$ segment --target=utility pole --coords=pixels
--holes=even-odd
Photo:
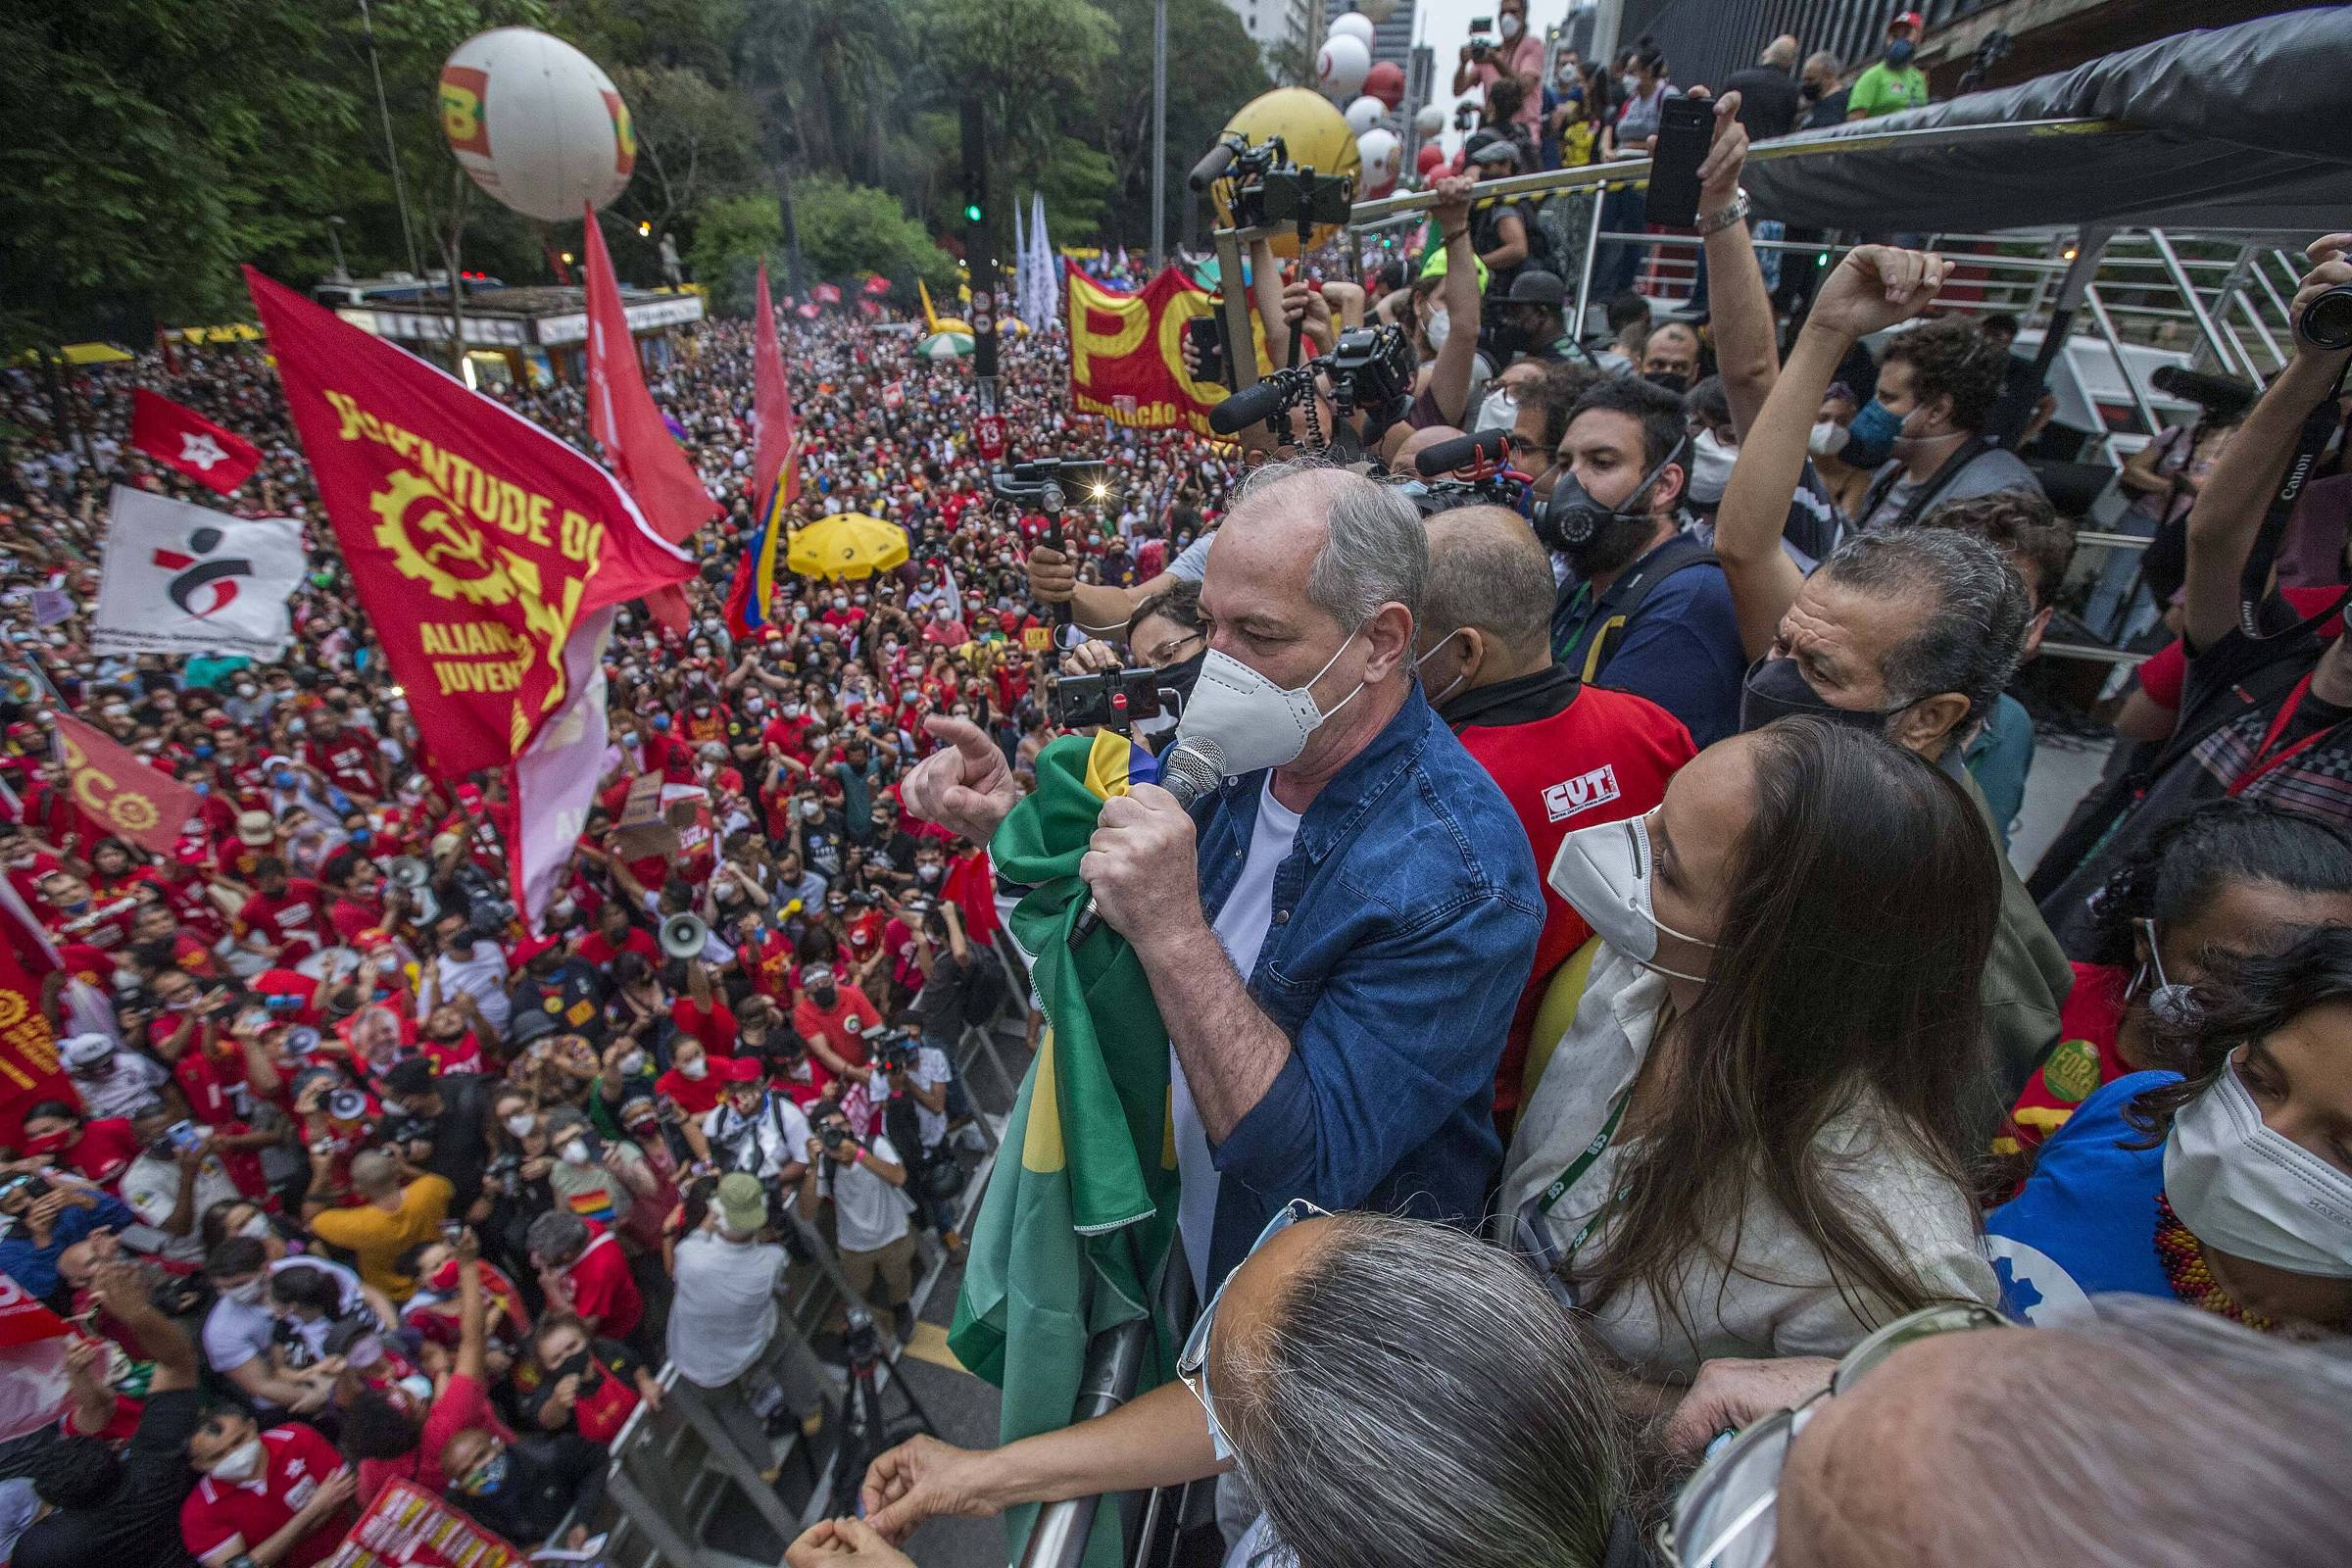
[[[997,298],[999,283],[990,208],[987,120],[985,105],[977,92],[966,95],[960,103],[961,164],[966,228],[966,266],[972,297],[966,318],[974,337],[973,364],[982,414],[995,415],[998,377]]]
[[[1154,275],[1163,264],[1165,247],[1165,214],[1168,22],[1168,0],[1154,0],[1153,38],[1153,102],[1152,147],[1151,222],[1150,264]]]
[[[388,107],[368,0],[358,1],[386,147],[387,161],[393,183],[409,269],[413,275],[422,276],[396,141]]]

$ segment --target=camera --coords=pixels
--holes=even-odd
[[[2352,285],[2336,285],[2316,296],[2307,307],[2299,322],[2299,329],[2307,341],[2324,350],[2336,351],[2352,348]]]
[[[886,1073],[893,1073],[906,1070],[914,1064],[919,1052],[916,1042],[901,1034],[894,1034],[874,1045],[873,1061],[877,1068]]]
[[[1376,432],[1405,416],[1411,405],[1414,368],[1413,354],[1400,326],[1390,325],[1376,328],[1360,327],[1340,333],[1331,353],[1321,359],[1320,367],[1330,379],[1336,413],[1344,418],[1362,409],[1368,418],[1367,442],[1376,439]]]
[[[414,1116],[403,1113],[385,1117],[378,1125],[379,1136],[384,1143],[403,1146],[414,1141],[430,1142],[432,1135],[431,1124]],[[338,1114],[335,1103],[342,1094],[356,1095],[357,1091],[341,1091],[338,1095],[329,1097],[329,1114]]]
[[[1102,502],[1112,494],[1107,461],[1097,457],[1056,457],[1015,461],[1008,469],[993,470],[990,480],[992,492],[998,499],[1012,502],[1034,501],[1050,517],[1057,514],[1068,498],[1075,495],[1092,502]]]
[[[493,1189],[508,1199],[518,1196],[520,1184],[519,1171],[521,1160],[519,1154],[505,1152],[493,1157],[485,1167],[483,1181],[486,1189]]]
[[[818,1128],[818,1136],[825,1152],[837,1159],[841,1157],[843,1151],[856,1147],[856,1140],[850,1132],[842,1128],[827,1124]]]
[[[1134,720],[1160,716],[1163,693],[1157,671],[1149,667],[1133,667],[1110,672],[1052,677],[1047,682],[1048,712],[1054,725],[1066,730],[1100,725],[1125,734]]]

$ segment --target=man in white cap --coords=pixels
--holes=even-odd
[[[101,1033],[85,1033],[68,1037],[58,1045],[59,1056],[73,1085],[93,1118],[121,1118],[129,1116],[133,1108],[161,1092],[170,1075],[158,1062],[137,1053],[122,1051],[114,1037]]]
[[[768,1216],[763,1185],[747,1171],[736,1171],[719,1179],[707,1227],[685,1236],[675,1249],[675,1294],[668,1317],[667,1351],[683,1382],[714,1410],[723,1426],[768,1482],[778,1474],[767,1426],[754,1405],[755,1389],[765,1384],[759,1367],[778,1328],[778,1307],[788,1258],[782,1247],[760,1238]],[[796,1336],[778,1370],[786,1375],[781,1403],[794,1412],[819,1408],[809,1352]]]

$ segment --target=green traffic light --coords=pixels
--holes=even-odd
[[[983,211],[980,205],[976,202],[966,204],[963,210],[963,215],[967,221],[976,223],[982,220]]]

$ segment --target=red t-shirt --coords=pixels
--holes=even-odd
[[[1527,833],[1539,870],[1547,870],[1568,831],[1642,814],[1658,804],[1670,776],[1696,753],[1684,723],[1647,698],[1584,685],[1565,707],[1545,716],[1512,720],[1507,710],[1496,711],[1494,724],[1473,720],[1458,733],[1464,747],[1495,780]],[[1589,924],[1545,883],[1545,917],[1529,981],[1518,1004],[1498,1067],[1495,1111],[1504,1126],[1515,1113],[1535,1014],[1556,967],[1592,936]]]
[[[627,935],[617,947],[608,942],[601,931],[592,932],[582,940],[577,951],[580,957],[600,968],[608,968],[620,952],[636,952],[659,966],[662,958],[650,934],[641,927],[632,926]]]
[[[716,1106],[727,1086],[714,1066],[700,1079],[689,1078],[673,1066],[660,1075],[655,1084],[657,1093],[668,1099],[689,1114],[698,1117],[706,1115]],[[713,1053],[711,1060],[724,1060],[724,1055]]]
[[[200,1559],[241,1536],[247,1553],[283,1528],[317,1492],[319,1485],[344,1467],[343,1457],[327,1440],[308,1424],[294,1422],[260,1433],[267,1451],[264,1466],[249,1483],[225,1483],[204,1475],[183,1502],[180,1517],[183,1544]],[[283,1568],[311,1568],[333,1553],[353,1520],[348,1508],[299,1539],[279,1560]]]
[[[439,1462],[442,1450],[452,1437],[471,1428],[484,1428],[511,1445],[515,1436],[499,1418],[480,1381],[463,1374],[453,1374],[429,1404],[416,1448],[392,1460],[364,1459],[360,1462],[357,1503],[364,1510],[393,1480],[405,1480],[438,1495],[448,1483]]]
[[[2184,640],[2177,638],[2143,662],[2136,672],[2140,689],[2156,705],[2178,711],[2182,701],[2186,672],[2186,653]],[[2341,585],[2310,587],[2283,587],[2278,591],[2297,616],[2309,616],[2334,602],[2343,592]],[[2330,641],[2340,636],[2344,627],[2340,613],[2322,622],[2315,632],[2324,641]]]
[[[379,754],[371,738],[347,730],[340,733],[331,741],[313,741],[306,746],[306,760],[331,783],[346,792],[372,798],[383,792],[372,765]]]
[[[854,1065],[861,1065],[868,1059],[863,1031],[882,1022],[877,1010],[858,987],[840,984],[833,1007],[820,1010],[806,994],[794,1004],[793,1029],[805,1041],[823,1040],[834,1054]],[[833,1081],[827,1067],[810,1057],[820,1091]]]
[[[623,1340],[636,1328],[643,1311],[642,1298],[621,1250],[603,1224],[587,1221],[592,1238],[582,1254],[565,1271],[577,1315],[595,1321],[597,1334]]]
[[[732,1051],[737,1032],[736,1018],[723,1001],[714,997],[711,1011],[707,1014],[688,998],[680,997],[673,1004],[671,1019],[676,1028],[698,1040],[710,1054],[722,1055]]]
[[[58,1151],[53,1154],[54,1162],[101,1185],[112,1184],[140,1152],[140,1144],[127,1118],[101,1118],[85,1121],[79,1138],[69,1148]]]
[[[2118,1054],[2117,1037],[2125,1006],[2129,973],[2124,967],[2073,962],[2074,986],[2060,1008],[2059,1039],[2029,1079],[1992,1150],[1999,1155],[2036,1147],[2067,1121],[2082,1101],[2104,1084],[2135,1070]]]
[[[305,879],[289,879],[283,892],[274,897],[256,891],[238,912],[239,935],[258,931],[268,943],[284,949],[281,958],[288,964],[317,954],[326,943],[321,931],[324,919],[324,899],[318,884]]]

